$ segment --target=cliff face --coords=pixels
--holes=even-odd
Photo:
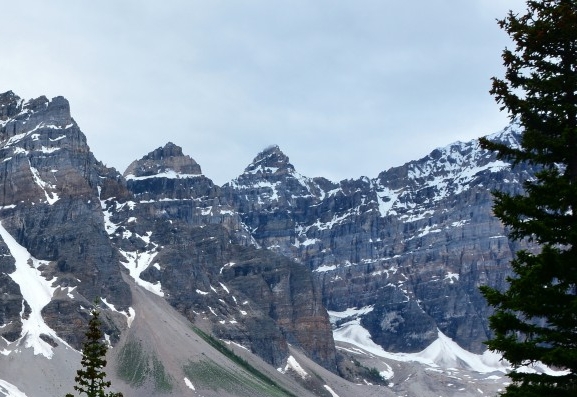
[[[108,233],[124,257],[124,264],[136,281],[165,298],[192,321],[209,321],[216,336],[240,343],[277,367],[281,367],[288,357],[288,343],[302,348],[325,367],[335,370],[335,351],[330,323],[319,292],[315,287],[310,269],[273,252],[257,249],[255,242],[240,218],[223,195],[221,189],[201,173],[200,166],[173,144],[166,144],[131,164],[125,173],[128,189],[132,194],[131,200],[122,202],[112,199],[102,202],[109,221]]]
[[[129,289],[121,278],[120,269],[117,264],[119,257],[104,231],[104,223],[98,193],[104,179],[111,188],[121,177],[95,160],[86,143],[86,139],[71,116],[68,102],[60,96],[50,101],[44,97],[25,102],[11,92],[0,95],[0,221],[2,226],[31,257],[44,261],[38,267],[38,277],[51,281],[51,298],[41,311],[47,324],[72,345],[79,346],[83,330],[69,325],[85,323],[86,309],[96,297],[103,297],[123,311],[131,304]],[[27,314],[21,315],[15,302],[28,308],[29,304],[20,291],[22,287],[11,275],[15,269],[15,253],[10,251],[4,238],[0,246],[6,254],[0,258],[4,271],[2,288],[8,290],[6,312],[1,333],[10,342],[26,335],[20,333]]]
[[[258,155],[239,177],[220,188],[202,173],[201,166],[171,142],[134,161],[122,175],[96,161],[64,98],[24,100],[9,92],[0,95],[0,336],[0,347],[11,354],[21,346],[34,347],[34,353],[49,356],[56,345],[80,346],[90,306],[97,297],[102,300],[106,332],[112,343],[118,342],[135,317],[129,283],[162,297],[187,319],[221,339],[236,342],[278,368],[286,365],[290,347],[301,350],[324,367],[335,372],[337,361],[329,314],[333,314],[336,329],[359,324],[369,332],[373,341],[391,352],[419,352],[438,338],[438,330],[471,352],[481,352],[489,333],[487,320],[490,310],[477,290],[481,284],[504,288],[513,252],[521,248],[534,249],[523,242],[511,244],[502,225],[492,214],[492,189],[517,193],[534,171],[526,167],[512,167],[479,148],[476,141],[454,144],[435,150],[423,158],[383,172],[376,177],[334,182],[321,178],[301,176],[278,146],[271,146]],[[516,145],[520,134],[513,125],[491,138]]]
[[[116,342],[131,316],[131,295],[122,273],[127,273],[142,287],[164,297],[191,321],[206,322],[216,335],[240,343],[278,367],[283,366],[288,356],[288,343],[300,347],[325,367],[335,371],[335,350],[330,324],[319,291],[314,287],[310,270],[282,256],[259,249],[238,215],[222,195],[221,189],[201,173],[200,166],[173,143],[157,149],[129,166],[124,177],[95,160],[80,129],[71,117],[68,101],[60,97],[49,100],[43,97],[26,102],[9,92],[0,96],[0,181],[0,224],[7,234],[0,241],[1,292],[1,333],[9,342],[25,338],[28,317],[35,316],[50,329],[37,337],[57,345],[58,338],[78,348],[81,343],[89,307],[96,297],[102,299],[108,311],[105,320],[108,335]],[[36,309],[24,292],[26,280],[15,279],[19,249],[26,253],[22,263],[33,261],[38,272],[35,276],[50,289],[49,297]]]
[[[384,172],[374,179],[362,178],[334,183],[321,178],[308,178],[298,174],[278,147],[271,147],[259,154],[243,174],[223,188],[258,243],[269,250],[280,253],[304,264],[312,270],[328,310],[338,312],[356,309],[362,325],[369,330],[374,341],[390,351],[416,352],[423,349],[437,338],[437,328],[470,351],[481,352],[489,333],[487,321],[489,310],[477,287],[486,283],[501,288],[510,274],[508,263],[518,246],[509,242],[503,227],[491,212],[493,189],[515,192],[522,188],[521,181],[531,177],[532,171],[526,168],[511,170],[510,166],[482,149],[474,142],[454,144],[434,151],[427,157]],[[493,137],[514,144],[519,135],[512,127]],[[356,319],[356,315],[341,323]]]

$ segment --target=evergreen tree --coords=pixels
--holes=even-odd
[[[577,396],[577,0],[541,0],[527,2],[527,11],[521,15],[510,12],[499,24],[513,40],[516,49],[503,51],[503,59],[506,70],[504,79],[493,78],[492,93],[496,99],[523,128],[521,147],[513,148],[481,139],[482,147],[497,151],[501,158],[512,160],[513,164],[526,163],[534,165],[538,171],[535,179],[525,182],[525,191],[521,196],[495,192],[494,212],[509,229],[511,239],[527,239],[539,245],[538,253],[523,251],[517,253],[511,265],[515,275],[510,278],[508,290],[500,291],[487,287],[481,289],[489,304],[496,309],[489,322],[495,337],[487,342],[490,349],[501,353],[515,368],[509,375],[513,381],[506,389],[504,396]],[[554,369],[566,371],[564,376],[518,372],[519,367],[540,361]]]
[[[103,333],[101,330],[101,323],[99,319],[100,312],[96,309],[93,309],[86,334],[86,340],[83,345],[81,362],[82,368],[78,370],[75,379],[76,384],[73,388],[81,394],[85,394],[88,397],[122,397],[122,393],[106,393],[106,389],[110,387],[111,382],[105,380],[106,374],[103,369],[107,363],[105,356],[107,351],[107,347],[103,340]],[[67,394],[66,397],[73,397],[73,394]]]

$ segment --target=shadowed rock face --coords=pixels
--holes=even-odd
[[[14,342],[20,337],[22,329],[21,314],[23,308],[22,299],[22,295],[20,291],[19,285],[10,278],[9,274],[13,273],[16,269],[14,265],[16,261],[11,256],[7,246],[0,240],[0,321],[3,326],[1,336],[10,342]],[[29,307],[25,307],[25,314],[30,312]]]

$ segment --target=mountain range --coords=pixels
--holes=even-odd
[[[518,249],[536,249],[527,242],[511,242],[503,225],[492,215],[492,189],[518,194],[536,171],[527,166],[507,164],[479,147],[478,141],[458,142],[432,151],[428,156],[384,171],[374,178],[363,177],[338,182],[300,175],[277,145],[261,151],[239,176],[223,186],[215,185],[194,160],[171,142],[132,162],[123,174],[96,160],[64,97],[24,100],[10,91],[0,94],[0,351],[0,395],[26,397],[71,393],[90,310],[99,299],[104,331],[110,346],[108,372],[114,387],[126,396],[186,395],[197,396],[405,396],[472,395],[495,392],[506,383],[506,364],[483,347],[490,334],[488,318],[491,312],[477,288],[483,284],[503,289],[511,273],[509,262]],[[513,124],[490,138],[515,147],[522,132]]]

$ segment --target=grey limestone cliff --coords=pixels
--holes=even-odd
[[[491,190],[521,191],[523,180],[531,177],[532,169],[520,166],[514,169],[483,150],[474,142],[455,144],[433,151],[429,156],[383,172],[375,179],[365,177],[335,183],[322,178],[308,178],[298,174],[278,147],[271,147],[260,153],[241,175],[223,188],[258,243],[269,250],[280,253],[308,266],[313,272],[328,311],[342,312],[348,309],[357,309],[362,326],[369,330],[374,341],[390,351],[416,352],[423,349],[436,339],[438,329],[470,351],[481,352],[489,335],[487,320],[490,311],[478,290],[481,284],[503,287],[510,272],[508,264],[517,246],[508,240],[504,228],[491,212],[492,203]],[[492,138],[515,142],[519,135],[513,126]]]
[[[121,340],[134,317],[132,288],[162,297],[186,319],[220,339],[243,346],[277,368],[283,368],[296,348],[330,371],[340,371],[333,335],[352,326],[362,326],[376,343],[391,352],[419,352],[432,343],[441,332],[469,351],[480,353],[490,333],[487,320],[491,311],[477,289],[481,285],[503,288],[510,273],[509,263],[516,249],[535,248],[526,242],[510,242],[504,227],[493,215],[491,189],[519,193],[535,171],[523,164],[514,168],[479,147],[477,141],[455,143],[435,150],[424,158],[384,171],[374,178],[363,177],[335,182],[321,177],[311,178],[299,174],[278,146],[270,146],[257,155],[241,175],[222,187],[203,174],[200,165],[171,142],[132,162],[123,175],[95,160],[82,131],[71,116],[68,101],[61,97],[23,100],[10,91],[0,95],[0,336],[0,348],[16,349],[34,336],[29,325],[35,320],[44,329],[38,336],[45,347],[66,344],[79,348],[91,303],[98,297],[102,300],[106,333],[113,344]],[[514,124],[491,137],[516,146],[521,133]],[[29,295],[27,284],[38,285],[43,294]]]
[[[125,277],[130,277],[143,288],[163,297],[191,321],[207,325],[215,335],[241,344],[277,367],[283,366],[288,356],[289,343],[300,348],[328,369],[335,370],[335,350],[329,318],[309,269],[283,256],[261,249],[218,186],[203,174],[199,165],[172,142],[130,164],[124,176],[96,161],[87,144],[86,138],[71,116],[68,102],[60,96],[49,101],[45,96],[25,102],[11,92],[0,95],[0,225],[6,233],[0,242],[1,291],[0,332],[7,341],[24,340],[30,316],[47,325],[46,333],[38,336],[47,343],[57,346],[59,338],[75,347],[80,346],[89,309],[96,297],[103,301],[107,334],[115,343],[131,320],[131,293]],[[50,289],[39,318],[32,296],[26,296],[23,280],[16,277],[25,265],[32,262],[37,270],[33,280]]]
[[[192,321],[207,321],[216,335],[223,339],[234,341],[248,348],[278,368],[288,359],[288,343],[301,348],[325,367],[335,370],[335,351],[329,319],[309,269],[273,252],[258,249],[254,239],[219,187],[201,173],[200,167],[178,147],[170,143],[132,163],[126,171],[127,186],[133,197],[128,201],[120,202],[113,199],[102,201],[109,223],[108,233],[125,258],[126,267],[137,281],[164,297]]]
[[[132,301],[128,287],[122,280],[116,252],[104,230],[104,221],[99,201],[99,193],[103,179],[111,178],[106,185],[115,185],[115,173],[96,161],[87,144],[85,137],[71,116],[68,101],[60,96],[48,101],[44,96],[25,102],[11,92],[0,94],[0,223],[32,257],[47,262],[40,269],[43,278],[50,279],[55,290],[52,300],[41,310],[46,323],[73,346],[80,346],[82,327],[71,327],[70,324],[83,324],[87,315],[86,309],[96,297],[106,299],[120,309],[127,309]],[[9,341],[20,337],[18,329],[22,322],[20,314],[15,314],[12,302],[19,299],[27,304],[9,276],[2,287],[9,290],[7,307],[9,314],[4,320],[2,333]],[[11,255],[3,257],[5,275],[10,275],[15,263]],[[0,247],[8,248],[4,242]]]

